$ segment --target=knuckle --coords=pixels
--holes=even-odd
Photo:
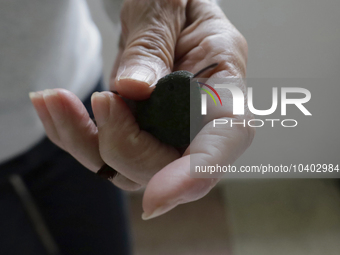
[[[202,41],[200,45],[206,54],[210,59],[213,59],[220,64],[219,65],[218,71],[222,71],[224,70],[228,72],[228,76],[241,77],[245,77],[246,72],[247,54],[247,45],[245,40],[243,36],[238,32],[223,32],[223,33],[211,35],[207,37]]]
[[[130,164],[138,165],[139,162],[141,162],[139,152],[140,153],[138,140],[134,137],[137,136],[133,133],[128,133],[128,130],[122,130],[121,134],[113,139],[104,138],[103,141],[99,142],[100,148],[100,154],[102,159],[108,164],[113,164],[116,162],[121,162],[130,161]],[[110,139],[110,143],[106,142]]]

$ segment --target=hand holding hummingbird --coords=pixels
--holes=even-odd
[[[48,136],[53,142],[68,152],[86,167],[95,172],[105,164],[115,169],[118,174],[111,180],[115,185],[126,190],[135,190],[146,186],[143,199],[144,219],[149,219],[165,213],[180,204],[197,200],[207,194],[219,180],[190,178],[190,156],[199,156],[200,165],[225,165],[232,164],[247,148],[251,144],[254,134],[254,129],[250,127],[214,128],[210,124],[213,118],[237,118],[232,113],[232,104],[228,104],[224,107],[215,107],[212,114],[194,140],[198,144],[204,144],[204,146],[190,146],[181,154],[178,149],[162,142],[145,130],[141,130],[130,109],[121,97],[111,92],[94,93],[92,97],[92,106],[97,125],[93,123],[81,101],[71,92],[61,89],[56,89],[32,94],[31,98]],[[144,100],[149,98],[158,80],[173,71],[184,70],[195,73],[212,63],[219,63],[217,67],[207,71],[204,77],[217,78],[244,78],[246,73],[247,51],[247,44],[243,36],[228,20],[217,4],[207,0],[175,0],[171,1],[149,0],[138,1],[125,0],[121,12],[122,32],[119,51],[113,70],[110,88],[125,98],[132,100]],[[232,100],[231,94],[226,93],[221,96],[223,101]],[[241,90],[245,91],[245,84],[240,83]],[[250,118],[251,114],[247,111],[244,118]]]

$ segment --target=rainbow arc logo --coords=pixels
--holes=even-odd
[[[197,83],[201,85],[200,89],[207,93],[213,100],[215,104],[216,105],[217,105],[216,101],[214,97],[211,92],[206,89],[203,88],[203,86],[204,86],[210,89],[217,97],[218,98],[221,105],[222,107],[222,102],[220,97],[216,90],[211,86],[207,84],[200,82]]]

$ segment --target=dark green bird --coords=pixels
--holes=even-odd
[[[141,129],[150,133],[162,142],[178,148],[184,148],[188,146],[192,140],[200,130],[202,125],[201,106],[201,97],[200,88],[197,83],[191,82],[192,78],[196,77],[209,68],[216,67],[216,63],[203,69],[194,75],[190,72],[186,71],[177,71],[169,74],[162,78],[157,82],[156,86],[149,99],[136,102],[136,119]]]

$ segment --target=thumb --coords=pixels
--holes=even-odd
[[[177,39],[185,23],[185,11],[186,1],[182,0],[170,1],[147,0],[139,1],[125,0],[121,13],[122,35],[122,45],[123,49],[114,85],[116,90],[124,97],[135,100],[142,100],[149,97],[153,87],[158,79],[171,72],[173,67],[175,47]]]
[[[217,165],[222,166],[232,165],[235,161],[247,148],[253,139],[254,131],[251,127],[244,128],[236,127],[213,127],[212,122],[209,122],[194,139],[182,157],[170,163],[154,175],[149,182],[144,193],[143,202],[143,207],[144,211],[142,218],[146,220],[159,216],[169,211],[178,205],[198,200],[207,194],[217,183],[221,177],[228,177],[228,173],[223,174],[222,172],[211,175],[209,173],[197,173],[193,175],[196,166],[208,167]],[[236,117],[232,120],[239,120]]]
[[[145,220],[151,219],[159,216],[171,210],[178,205],[198,200],[207,194],[217,183],[220,180],[216,178],[212,179],[208,178],[194,178],[190,177],[190,156],[188,155],[174,161],[155,174],[148,184],[144,193],[143,204],[144,212],[141,217]]]

